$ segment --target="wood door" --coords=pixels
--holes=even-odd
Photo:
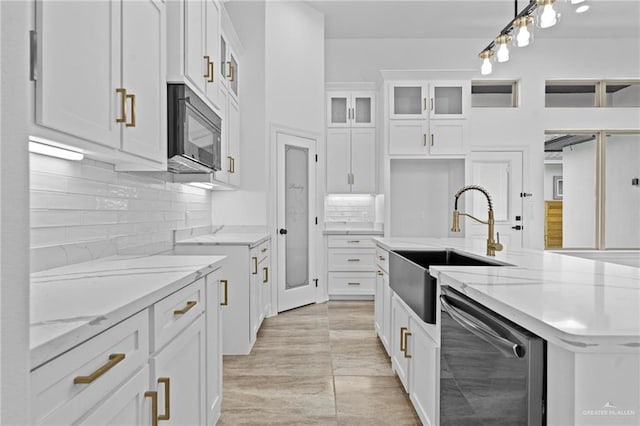
[[[562,206],[562,201],[545,201],[545,249],[554,249],[563,247],[563,238]]]
[[[36,1],[36,24],[38,40],[38,75],[36,83],[36,120],[38,124],[53,129],[109,147],[119,149],[121,137],[121,124],[115,121],[121,114],[120,96],[115,90],[121,85],[120,62],[121,31],[120,26],[121,1],[83,2],[64,2]]]
[[[351,130],[351,150],[350,154],[352,178],[351,183],[351,193],[360,193],[371,194],[376,192],[376,155],[375,132],[375,128],[355,128]]]
[[[127,102],[128,124],[124,125],[122,150],[159,163],[166,163],[167,152],[166,147],[166,96],[165,21],[165,5],[157,0],[132,1],[123,1],[122,26],[123,41],[122,62],[123,86],[127,91]],[[130,94],[136,97],[131,99]]]
[[[351,130],[344,128],[327,128],[326,145],[326,166],[327,168],[326,177],[327,193],[348,193],[351,191],[350,178],[350,140]]]
[[[167,395],[165,385],[158,379],[169,378],[169,400],[170,418],[164,425],[202,425],[206,423],[206,359],[205,355],[206,351],[205,319],[203,314],[189,326],[170,343],[151,359],[152,371],[152,382],[156,387],[158,394],[158,405],[160,415],[165,414],[165,406]]]
[[[520,195],[523,191],[523,151],[472,151],[467,166],[466,176],[467,185],[474,184],[487,189],[492,198],[495,221],[495,231],[500,234],[500,242],[507,247],[522,247],[522,229],[527,224],[522,214],[523,210],[522,199]],[[471,190],[462,195],[467,203],[462,211],[471,214],[481,220],[486,220],[488,215],[488,205],[486,197],[479,192]],[[464,223],[467,227],[466,235],[476,238],[488,238],[488,226],[466,218]]]

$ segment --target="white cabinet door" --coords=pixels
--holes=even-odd
[[[376,155],[375,132],[375,128],[355,128],[351,130],[351,151],[350,155],[351,163],[351,193],[363,193],[370,194],[376,192]]]
[[[328,92],[326,101],[327,111],[327,127],[350,127],[351,114],[350,93],[348,92]]]
[[[227,119],[229,124],[228,131],[228,154],[231,165],[229,175],[229,183],[233,185],[240,186],[241,182],[240,177],[240,150],[241,136],[240,113],[240,109],[238,103],[233,98],[229,98]]]
[[[375,94],[370,92],[353,92],[350,97],[351,111],[351,127],[375,127],[375,117],[376,113],[375,104]]]
[[[389,122],[389,155],[424,155],[428,153],[427,140],[427,120],[394,120]]]
[[[206,348],[205,317],[202,315],[157,354],[151,358],[152,372],[152,384],[156,387],[158,394],[158,410],[160,416],[170,414],[169,419],[162,424],[169,425],[201,425],[206,423]],[[167,405],[170,413],[167,413]],[[169,378],[168,382],[163,379]]]
[[[210,64],[205,75],[209,75],[205,82],[206,86],[206,96],[216,106],[221,107],[219,98],[220,74],[218,69],[219,65],[218,59],[220,54],[220,11],[218,3],[214,0],[206,0],[205,5],[206,12],[205,19],[206,26],[205,29],[205,54],[208,58],[206,59]]]
[[[221,295],[223,291],[224,270],[220,269],[206,276],[206,285],[205,290],[207,303],[206,314],[206,389],[207,425],[215,425],[220,416],[222,397],[222,377],[223,372],[222,367],[222,338]]]
[[[127,91],[127,112],[129,116],[123,132],[122,150],[157,162],[166,162],[166,77],[165,41],[165,6],[158,0],[144,0],[132,2],[126,1],[122,2],[122,64],[123,86]]]
[[[381,270],[377,270],[376,275],[376,282],[374,300],[374,310],[375,328],[377,335],[381,338],[383,331],[383,280],[384,274]]]
[[[450,155],[458,155],[465,154],[464,145],[464,135],[465,121],[461,120],[432,120],[430,124],[429,153],[433,155],[449,154]]]
[[[411,353],[413,362],[410,370],[411,378],[410,382],[411,386],[410,394],[410,398],[423,425],[438,425],[439,390],[440,352],[436,343],[420,326],[416,325],[411,327]]]
[[[259,254],[257,248],[253,248],[250,252],[250,294],[249,298],[251,333],[251,341],[255,341],[260,324],[262,305],[261,299],[262,293],[261,284],[262,286],[262,275],[258,259]]]
[[[96,425],[100,424],[109,425],[146,425],[151,424],[152,408],[152,402],[150,398],[145,396],[145,392],[148,391],[149,383],[149,367],[145,365],[134,377],[120,387],[86,417],[77,424],[82,425]]]
[[[402,82],[400,83],[394,83],[389,86],[390,90],[389,97],[389,119],[423,119],[428,117],[427,97],[428,89],[426,82]]]
[[[121,114],[120,95],[114,90],[120,87],[121,58],[120,54],[121,36],[120,23],[121,1],[83,2],[64,2],[36,1],[36,25],[38,37],[38,79],[36,83],[36,120],[38,124],[53,129],[112,148],[120,149],[121,125],[115,121]]]
[[[388,274],[386,272],[383,277],[382,288],[383,299],[382,304],[382,334],[380,337],[388,355],[391,355],[391,332],[392,322],[391,311],[393,292],[390,287],[389,284]]]
[[[198,89],[203,93],[206,93],[206,84],[205,77],[209,70],[208,62],[206,57],[205,48],[205,40],[204,36],[205,32],[205,0],[184,0],[184,73],[186,78]]]
[[[429,98],[430,96],[429,107],[430,117],[433,119],[460,119],[464,118],[468,109],[470,100],[470,82],[466,81],[435,81],[430,83],[429,88]]]
[[[268,256],[261,262],[262,280],[261,288],[262,290],[262,315],[263,319],[267,317],[271,309],[271,274],[270,257]]]
[[[407,346],[410,336],[406,333],[410,333],[409,328],[409,314],[399,301],[395,295],[392,300],[391,311],[392,322],[391,341],[390,343],[391,347],[392,369],[396,372],[406,391],[408,392],[410,388],[409,378],[410,354]]]
[[[350,192],[350,136],[351,132],[350,129],[330,128],[327,131],[327,155],[326,159],[327,169],[327,193],[346,193]]]

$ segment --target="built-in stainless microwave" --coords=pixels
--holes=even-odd
[[[168,170],[175,173],[210,173],[221,170],[221,118],[194,92],[184,84],[168,84]]]

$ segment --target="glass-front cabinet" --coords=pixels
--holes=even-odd
[[[428,94],[428,85],[424,82],[398,82],[390,85],[389,101],[389,119],[417,119],[428,118],[428,102],[427,98]]]
[[[458,119],[465,118],[468,106],[468,94],[470,90],[470,86],[469,82],[457,81],[439,81],[437,82],[430,82],[429,87],[429,115],[431,119]]]
[[[375,127],[375,93],[371,92],[360,92],[346,91],[334,92],[327,92],[327,123],[328,127]]]

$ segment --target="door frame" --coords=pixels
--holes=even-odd
[[[323,202],[320,196],[323,186],[318,176],[324,176],[319,168],[322,163],[320,153],[324,152],[323,134],[277,123],[269,123],[269,190],[267,220],[272,242],[272,252],[274,256],[270,263],[275,266],[272,271],[272,280],[271,297],[271,311],[268,316],[277,315],[278,311],[279,267],[279,254],[278,245],[279,241],[278,226],[278,174],[277,165],[278,147],[277,140],[278,134],[285,134],[315,141],[316,151],[319,160],[316,164],[316,187],[314,193],[316,204],[316,215],[318,219],[318,224],[315,228],[315,232],[309,235],[314,239],[315,249],[315,268],[316,274],[319,279],[316,294],[316,303],[328,300],[327,285],[321,278],[320,271],[323,271],[324,259],[323,240],[321,223],[323,223],[321,214]]]
[[[540,227],[540,222],[535,212],[539,204],[538,200],[542,198],[536,192],[531,190],[532,186],[530,177],[532,172],[531,165],[530,147],[522,144],[514,144],[512,145],[472,145],[468,147],[467,156],[465,160],[465,183],[470,174],[470,169],[471,165],[470,158],[472,152],[520,152],[522,155],[522,191],[525,193],[534,194],[523,198],[522,204],[523,227],[522,232],[522,248],[532,248],[531,244],[535,240],[536,232]]]

